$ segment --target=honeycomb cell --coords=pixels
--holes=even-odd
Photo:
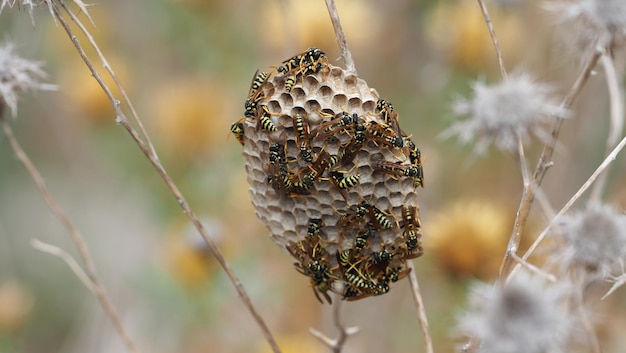
[[[319,81],[318,80],[315,76],[311,75],[310,75],[306,77],[305,77],[302,85],[306,92],[314,92],[318,89],[319,85]]]
[[[349,99],[347,105],[348,106],[348,110],[351,111],[359,109],[362,107],[362,102],[360,98],[358,97],[353,97]]]
[[[307,96],[305,93],[305,91],[300,87],[294,87],[290,92],[292,97],[295,102],[301,102],[305,100]]]
[[[315,112],[320,110],[321,109],[321,105],[320,104],[317,100],[313,99],[310,99],[306,101],[304,106],[306,111],[311,112]]]
[[[332,88],[327,85],[323,85],[325,86],[321,86],[318,91],[318,95],[324,100],[329,100],[332,98],[333,94],[334,93]]]
[[[348,109],[342,107],[346,107],[347,106],[347,96],[343,94],[335,94],[332,98],[332,104],[337,107],[341,107],[344,108],[340,110],[344,111]],[[360,105],[359,107],[356,108],[360,108]]]

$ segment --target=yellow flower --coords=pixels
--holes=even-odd
[[[324,346],[311,335],[294,335],[284,334],[278,336],[276,339],[278,345],[283,353],[316,353],[325,351]],[[271,353],[272,351],[269,345],[267,342],[259,343],[259,348],[255,351],[258,353]]]
[[[187,78],[175,81],[168,81],[161,85],[150,97],[150,116],[156,130],[156,136],[160,143],[166,146],[166,153],[175,156],[177,160],[189,161],[197,158],[210,156],[220,151],[225,145],[229,130],[229,124],[243,113],[237,114],[231,110],[236,106],[242,106],[244,102],[236,104],[220,80]]]
[[[488,278],[497,275],[506,247],[511,232],[514,214],[505,208],[491,203],[480,201],[462,201],[445,208],[438,213],[428,222],[424,222],[424,243],[434,255],[443,268],[453,275],[462,276],[471,276],[481,278]]]
[[[168,234],[164,247],[164,256],[166,265],[169,271],[177,282],[187,290],[192,291],[200,289],[212,279],[219,266],[208,246],[200,236],[192,225],[188,222],[187,218],[182,218],[180,224],[174,225],[172,230]],[[219,241],[223,235],[222,224],[215,220],[205,220],[202,221],[208,233],[214,240]]]
[[[260,29],[264,34],[263,39],[272,50],[285,50],[285,42],[292,46],[287,52],[302,50],[312,46],[316,46],[325,51],[336,48],[337,44],[332,24],[324,2],[310,1],[301,1],[281,2],[273,1],[266,4],[263,8],[259,23]],[[344,32],[351,47],[370,40],[377,31],[380,24],[377,10],[368,2],[351,0],[353,1],[341,1],[336,4]]]
[[[427,35],[436,47],[447,53],[453,66],[460,70],[472,73],[490,71],[497,69],[496,55],[486,23],[478,5],[475,1],[458,1],[454,3],[442,2],[430,15]],[[521,56],[525,49],[522,38],[527,30],[519,15],[513,11],[505,11],[495,6],[489,6],[489,12],[501,49],[508,65],[512,65],[515,60]]]
[[[23,327],[33,307],[33,299],[28,291],[18,282],[9,280],[2,283],[0,283],[0,332],[16,330]]]

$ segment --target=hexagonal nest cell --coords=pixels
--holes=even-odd
[[[347,301],[388,293],[391,284],[407,275],[406,261],[423,255],[416,189],[424,184],[420,152],[411,139],[399,126],[397,112],[360,78],[328,63],[325,54],[317,48],[310,49],[285,61],[274,72],[256,72],[245,104],[245,117],[232,124],[231,130],[242,145],[251,199],[259,219],[269,230],[272,240],[294,257],[296,270],[309,277],[316,297],[331,302],[328,291],[338,292]]]

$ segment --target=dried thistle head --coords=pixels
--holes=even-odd
[[[549,135],[545,130],[545,124],[551,115],[559,113],[559,105],[551,98],[551,90],[548,85],[534,81],[528,74],[518,73],[510,76],[498,84],[492,85],[487,85],[481,82],[473,83],[473,96],[468,99],[462,99],[456,102],[454,109],[456,114],[467,117],[467,119],[455,123],[441,134],[445,137],[457,136],[463,144],[477,139],[476,151],[481,154],[492,142],[498,148],[505,151],[516,151],[518,136],[524,141],[533,136],[545,141]]]
[[[497,287],[483,283],[479,283],[473,286],[469,298],[470,310],[463,316],[459,318],[457,330],[462,334],[477,338],[480,342],[480,346],[477,352],[484,353],[528,353],[561,352],[573,326],[571,316],[566,310],[564,306],[567,295],[567,286],[560,284],[547,285],[539,280],[522,273],[511,279],[505,286]]]
[[[406,275],[405,260],[422,255],[420,219],[417,208],[417,187],[423,184],[421,157],[419,150],[397,124],[398,116],[390,103],[383,100],[363,80],[341,68],[329,65],[320,49],[312,48],[287,60],[273,72],[255,74],[246,105],[246,117],[234,123],[231,129],[245,149],[243,153],[252,202],[259,220],[266,225],[274,242],[286,250],[297,260],[296,269],[311,278],[312,286],[330,301],[326,291],[337,291],[336,282],[343,282],[347,288],[341,292],[348,300],[386,293],[391,283]]]
[[[17,113],[17,105],[18,93],[24,91],[31,89],[54,89],[55,85],[43,84],[40,80],[46,77],[46,73],[42,69],[42,63],[21,58],[15,52],[14,44],[8,42],[0,45],[0,106],[4,102],[15,116]]]
[[[569,31],[567,35],[567,39],[575,44],[580,44],[586,47],[592,45],[609,46],[612,50],[617,45],[623,46],[624,40],[626,40],[626,3],[622,0],[573,0],[571,1],[554,1],[547,3],[546,7],[560,22],[576,22],[578,25],[574,32]]]
[[[583,269],[591,274],[597,274],[604,277],[610,274],[612,270],[623,264],[626,253],[626,216],[611,206],[594,204],[590,206],[585,210],[562,216],[559,220],[559,229],[565,241],[567,249],[564,253],[560,254],[561,263],[568,268],[575,266]]]

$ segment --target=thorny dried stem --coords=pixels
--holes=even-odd
[[[334,0],[325,0],[326,4],[333,26],[338,44],[341,50],[341,55],[345,63],[347,71],[355,75],[357,75],[355,64],[350,51],[348,47],[347,43],[340,20]]]
[[[501,73],[503,79],[507,79],[507,72],[505,68],[503,57],[495,32],[495,30],[493,26],[492,21],[489,15],[487,8],[482,0],[477,0],[480,7],[487,26],[489,31],[490,36],[496,52],[498,63]]]
[[[109,297],[101,283],[97,274],[96,268],[83,236],[70,220],[60,206],[54,199],[49,192],[45,184],[44,178],[19,143],[7,119],[2,118],[3,103],[0,99],[0,124],[6,137],[18,160],[22,163],[33,180],[44,201],[50,210],[62,224],[71,237],[77,248],[79,255],[85,266],[85,270],[87,278],[92,285],[89,288],[100,303],[118,333],[124,342],[130,352],[137,353],[139,352],[123,325]]]
[[[116,113],[116,122],[122,126],[128,133],[151,163],[163,180],[183,210],[209,247],[211,251],[227,275],[234,286],[240,298],[261,329],[264,336],[275,353],[280,353],[280,350],[263,319],[253,305],[243,286],[224,257],[217,245],[208,234],[206,230],[193,211],[178,188],[170,177],[161,163],[155,151],[142,138],[137,131],[129,122],[126,116],[120,107],[121,103],[116,99],[107,85],[104,81],[83,49],[76,36],[71,29],[60,10],[54,3],[53,5],[53,12],[55,17],[61,24],[74,46],[86,65],[109,99]],[[78,25],[81,21],[76,17],[72,16],[71,12],[67,7],[64,0],[56,0]],[[88,32],[82,25],[81,30]],[[140,121],[137,115],[135,120]]]
[[[593,54],[586,63],[569,92],[562,102],[557,116],[557,120],[553,127],[550,140],[545,146],[540,156],[533,176],[528,186],[524,188],[516,216],[515,222],[499,272],[498,281],[503,281],[509,273],[514,261],[511,254],[518,249],[523,231],[530,211],[531,205],[534,200],[536,188],[540,186],[548,169],[552,164],[551,160],[558,138],[564,118],[565,111],[569,110],[581,91],[590,76],[593,69],[596,65],[603,51],[598,49]],[[522,259],[527,260],[526,255]]]
[[[610,102],[610,124],[609,133],[607,138],[606,153],[608,154],[615,146],[623,130],[624,120],[624,103],[621,86],[612,57],[606,53],[601,59],[601,63],[604,69]],[[592,190],[588,201],[592,203],[597,202],[601,199],[608,175],[608,171],[600,175]]]
[[[348,337],[355,334],[359,332],[359,327],[344,327],[341,323],[340,317],[341,311],[341,306],[342,300],[337,297],[332,306],[332,316],[334,325],[338,329],[339,333],[337,339],[331,339],[319,331],[312,328],[308,328],[311,334],[318,339],[325,345],[334,353],[340,353],[342,350],[346,342]]]
[[[410,270],[408,277],[409,277],[409,281],[412,291],[413,298],[415,302],[418,313],[418,318],[424,339],[425,349],[426,353],[434,353],[432,339],[429,332],[429,327],[424,305],[419,286],[415,272],[415,268],[412,261],[407,261],[407,266]]]

